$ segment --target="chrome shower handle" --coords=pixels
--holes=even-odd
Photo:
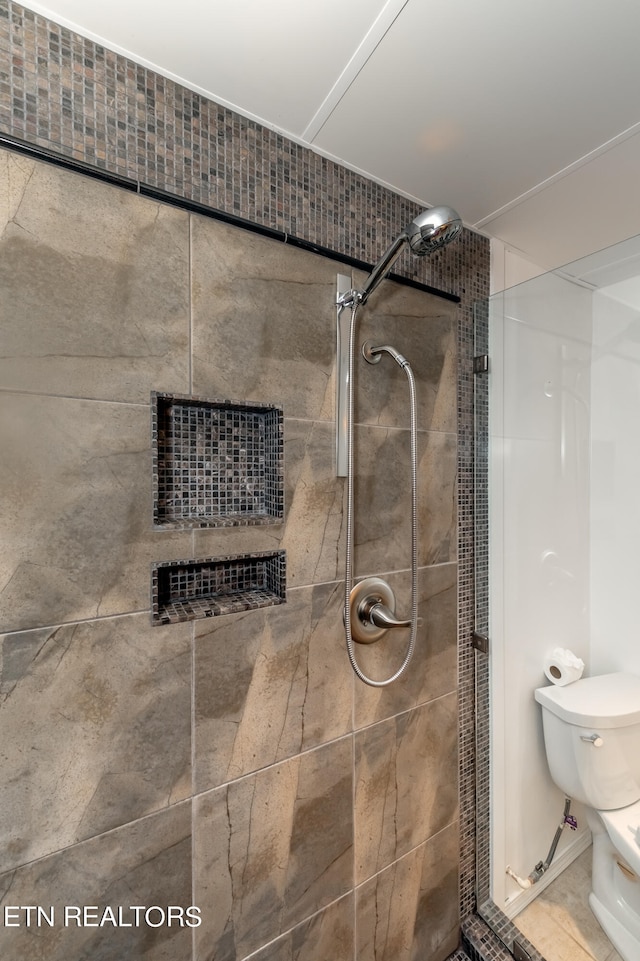
[[[368,644],[379,640],[389,628],[410,628],[413,621],[397,619],[395,615],[395,596],[391,588],[383,579],[376,577],[368,577],[354,585],[350,593],[350,621],[353,640],[359,643]],[[417,619],[417,626],[421,619]]]
[[[379,599],[374,599],[362,605],[360,612],[363,619],[368,621],[377,627],[385,629],[396,628],[404,628],[411,627],[411,619],[401,620],[395,617],[394,613]]]

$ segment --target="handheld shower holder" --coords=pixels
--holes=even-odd
[[[365,360],[370,364],[375,364],[379,363],[384,352],[388,353],[398,365],[402,369],[406,368],[409,364],[408,360],[396,349],[389,345],[374,346],[370,341],[365,341],[362,346],[362,354]]]
[[[358,289],[353,288],[340,293],[339,290],[336,303],[339,311],[345,308],[353,308],[358,306],[362,301],[362,294]]]

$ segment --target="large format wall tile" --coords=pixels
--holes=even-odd
[[[345,540],[344,516],[345,480],[335,475],[335,434],[333,424],[289,419],[285,421],[285,525],[248,530],[197,531],[195,535],[196,551],[202,556],[215,556],[281,547],[287,551],[287,585],[295,587],[334,580],[344,574]],[[356,576],[408,568],[411,561],[410,539],[411,497],[409,431],[361,426],[356,428],[355,525],[355,572]],[[418,438],[418,488],[419,562],[422,566],[453,561],[456,557],[456,435],[420,431]]]
[[[407,375],[388,354],[383,354],[380,361],[372,366],[361,356],[361,346],[365,341],[377,346],[390,344],[409,361],[415,380],[419,429],[456,432],[456,397],[457,379],[456,328],[458,307],[440,298],[389,281],[377,289],[365,306],[358,311],[356,350],[354,369],[354,405],[356,422],[406,428],[410,422],[410,395]]]
[[[358,426],[354,437],[355,455],[355,572],[357,576],[409,567],[411,560],[411,469],[409,431]],[[456,559],[456,435],[434,432],[419,432],[417,441],[418,453],[418,555],[420,566],[448,562]]]
[[[343,515],[344,479],[336,477],[335,456],[335,433],[333,425],[294,421],[285,424],[286,447],[285,458],[287,477],[285,496],[287,525],[281,546],[287,550],[290,574],[289,585],[294,586],[334,580],[339,574],[344,542]]]
[[[147,615],[136,615],[0,636],[0,754],[4,776],[0,782],[0,870],[5,870],[158,810],[191,795],[191,647],[188,626],[152,628]]]
[[[352,741],[348,737],[195,798],[194,838],[195,842],[195,897],[207,921],[197,931],[196,961],[232,961],[248,954],[345,894],[352,887]]]
[[[149,609],[150,562],[190,554],[190,539],[187,532],[152,532],[151,495],[150,408],[22,394],[5,393],[0,408],[0,438],[3,454],[0,464],[0,498],[2,502],[3,550],[0,559],[0,628],[6,632],[107,615]]]
[[[200,622],[196,626],[195,667],[195,755],[194,790],[201,792],[341,736],[351,731],[353,678],[344,647],[342,618],[343,584],[331,584],[289,591],[287,604]]]
[[[441,565],[420,571],[421,633],[413,671],[388,690],[368,689],[351,673],[343,639],[344,479],[335,477],[335,277],[340,265],[198,216],[184,214],[109,188],[77,178],[17,159],[11,171],[2,248],[23,297],[2,350],[12,361],[0,369],[4,557],[0,562],[0,630],[15,632],[4,638],[0,720],[9,729],[0,802],[13,871],[2,879],[24,903],[45,903],[53,883],[67,901],[146,898],[129,876],[147,839],[150,874],[161,872],[152,903],[183,903],[188,828],[177,838],[170,819],[194,791],[196,890],[204,921],[196,933],[197,961],[231,961],[256,951],[264,961],[352,956],[355,821],[356,879],[385,892],[383,871],[454,821],[457,811],[454,678],[455,512],[455,307],[418,292],[386,283],[358,317],[359,338],[391,343],[408,356],[416,375],[420,413],[420,562]],[[162,531],[152,529],[149,390],[282,404],[285,411],[285,517],[281,523],[253,529]],[[400,611],[408,610],[409,520],[408,395],[406,377],[388,357],[374,368],[357,359],[357,572],[391,572]],[[151,628],[148,622],[150,562],[286,549],[288,601],[286,605],[184,625]],[[8,960],[69,961],[120,958],[187,961],[191,931],[138,932],[52,931],[40,940],[24,931],[10,932]],[[361,656],[384,674],[407,637],[400,632]],[[428,944],[421,934],[422,900],[411,917],[389,901],[390,929],[404,926],[415,944]],[[190,785],[190,695],[194,694],[194,777]],[[189,639],[195,626],[195,670],[189,686]],[[49,289],[53,313],[50,326],[41,330]],[[435,865],[412,891],[428,892]],[[51,192],[51,211],[40,209],[45,192]]]
[[[0,208],[0,288],[2,292],[2,322],[0,326],[0,387],[72,396],[147,403],[151,389],[182,391],[188,389],[188,214],[55,167],[1,151],[0,156],[0,194],[5,199]]]
[[[204,395],[281,404],[286,417],[325,419],[333,417],[334,393],[336,265],[313,254],[203,218],[193,217],[193,314],[194,390]]]
[[[414,710],[360,731],[355,736],[356,791],[355,800],[355,870],[357,883],[367,879],[452,822],[457,816],[458,791],[457,776],[457,697],[453,692]]]
[[[366,260],[374,260],[394,235],[417,212],[413,203],[271,132],[24,8],[15,1],[4,4],[0,27],[6,56],[7,78],[1,93],[5,131],[32,144],[48,145],[57,155],[75,158],[131,178],[131,183],[155,184],[212,206]],[[431,257],[418,259],[405,252],[394,267],[403,274],[463,294],[459,310],[462,380],[458,408],[463,430],[468,434],[471,413],[470,354],[471,303],[488,293],[489,247],[487,239],[465,230],[457,242]],[[457,408],[454,401],[445,409],[445,374],[437,374],[437,345],[431,344],[428,354],[435,364],[426,381],[437,388],[433,412],[421,426],[450,432]],[[461,637],[469,623],[472,574],[468,520],[462,515],[461,593]],[[401,380],[395,379],[384,406],[372,398],[371,421],[392,426],[391,412],[405,400]],[[234,368],[260,356],[240,342],[225,384],[231,389],[263,374]],[[320,370],[308,369],[313,393],[328,408],[332,402],[329,359],[324,356]],[[467,720],[472,725],[473,683],[469,684],[474,661],[462,647],[462,690]],[[359,318],[385,313],[394,286],[385,282]],[[155,277],[164,299],[187,296],[187,288],[178,288],[170,271],[160,278],[151,263],[150,275]],[[162,550],[157,560],[191,555],[166,536],[158,535]],[[108,377],[117,383],[121,370],[140,372],[140,361],[113,361]],[[218,386],[212,373],[217,361],[204,356],[203,392]],[[464,503],[468,503],[468,455],[463,444],[461,485]],[[76,383],[75,362],[56,358],[53,371],[71,370],[70,382]],[[319,333],[323,351],[333,339],[333,316]],[[83,357],[82,370],[96,370],[110,354],[106,347],[95,363]],[[270,394],[272,370],[293,365],[267,360],[266,386]],[[89,261],[88,286],[99,280],[100,264]],[[466,909],[473,910],[473,878],[466,877]],[[125,545],[121,555],[129,574],[135,549]],[[179,351],[175,366],[177,391],[185,368]],[[173,390],[174,382],[165,370],[166,383],[153,383],[155,389]],[[40,586],[35,576],[22,584],[36,596]],[[76,204],[72,196],[64,218],[73,223]],[[90,218],[97,235],[106,213]],[[464,795],[473,808],[473,778]],[[161,367],[166,356],[162,344],[155,355]],[[206,339],[205,350],[216,351],[216,340]],[[415,368],[418,362],[409,344],[406,352]],[[94,372],[77,383],[93,386]],[[139,379],[127,385],[131,391],[143,389]],[[148,203],[131,195],[134,207]],[[36,954],[20,950],[20,961]],[[418,396],[424,399],[419,370]],[[412,309],[398,312],[413,319]],[[279,545],[280,531],[269,546]],[[26,179],[16,168],[11,176]],[[200,259],[207,270],[208,253]],[[270,302],[269,285],[262,288]],[[155,330],[149,342],[157,346]],[[473,843],[469,830],[465,844]],[[143,245],[136,253],[144,259]],[[49,292],[44,285],[45,307]],[[266,316],[271,304],[262,305]],[[0,189],[0,206],[6,194]],[[104,378],[95,382],[104,389]]]
[[[286,550],[287,587],[296,587],[333,581],[340,575],[344,554],[344,536],[343,513],[344,479],[335,476],[335,436],[333,424],[285,418],[284,428],[285,442],[285,523],[249,529],[199,530],[194,535],[196,554],[200,556],[218,556],[255,551],[266,551],[281,548]]]
[[[0,926],[0,957],[5,961],[149,961],[191,961],[192,930],[187,924],[186,910],[192,905],[191,882],[191,802],[185,802],[167,810],[7,873],[0,874],[0,909],[31,905],[45,908],[54,923],[27,926],[25,912],[10,912],[10,919],[20,921],[20,926]],[[80,913],[81,927],[76,922],[77,912],[68,913],[69,924],[65,926],[65,908],[93,909],[87,915],[88,924],[84,926],[84,913]],[[163,908],[164,920],[159,910],[136,913],[141,922],[136,926],[133,906]],[[173,912],[174,923],[167,925],[168,906],[183,909],[181,926],[177,910]]]
[[[416,644],[412,659],[401,678],[386,687],[377,688],[358,682],[355,687],[355,727],[360,728],[375,721],[397,714],[456,689],[457,681],[456,637],[457,623],[457,567],[454,563],[420,569],[418,581],[418,615],[422,622],[418,627]],[[375,678],[390,677],[402,664],[409,642],[409,629],[390,631],[379,641],[371,645],[356,645],[356,655],[359,664],[368,676]],[[399,618],[409,618],[411,610],[410,584],[412,579],[409,571],[400,574],[385,575],[385,579],[396,595],[396,613]]]
[[[357,889],[357,961],[442,961],[457,947],[459,928],[458,895],[458,823],[451,825]]]
[[[348,895],[324,909],[254,955],[252,961],[328,961],[353,961],[354,953],[354,919],[353,896]]]
[[[194,218],[194,390],[208,395],[283,404],[286,417],[333,419],[335,398],[336,275],[349,269],[260,236],[242,236],[236,229],[202,218]],[[420,429],[456,431],[456,340],[457,306],[442,299],[394,283],[377,290],[374,300],[358,312],[355,361],[356,419],[361,422],[391,426],[409,425],[409,393],[406,376],[389,357],[373,368],[362,359],[359,349],[365,340],[392,344],[409,359],[416,378]],[[241,355],[244,361],[240,370],[232,360]]]

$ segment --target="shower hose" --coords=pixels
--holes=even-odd
[[[410,399],[411,493],[411,623],[409,644],[403,661],[398,670],[386,679],[376,680],[367,676],[357,663],[351,631],[351,611],[350,596],[353,585],[353,565],[354,461],[353,452],[354,390],[353,386],[354,376],[355,339],[357,304],[355,301],[352,307],[349,337],[347,424],[347,499],[346,524],[345,581],[344,620],[347,651],[352,668],[360,680],[373,687],[384,687],[396,681],[405,671],[413,655],[416,642],[418,615],[417,564],[417,423],[415,380],[409,362],[391,347],[376,348],[377,353],[385,351],[391,355],[405,372],[409,381]]]

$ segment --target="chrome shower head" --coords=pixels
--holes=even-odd
[[[458,214],[453,208],[446,206],[438,206],[424,211],[412,221],[405,232],[411,250],[418,256],[423,256],[430,253],[454,240],[462,228],[462,222]]]
[[[424,256],[449,243],[458,235],[462,227],[462,220],[453,208],[446,206],[438,206],[422,211],[394,241],[385,252],[370,274],[362,290],[350,292],[344,302],[364,304],[372,292],[384,278],[399,255],[406,241],[417,256]]]

